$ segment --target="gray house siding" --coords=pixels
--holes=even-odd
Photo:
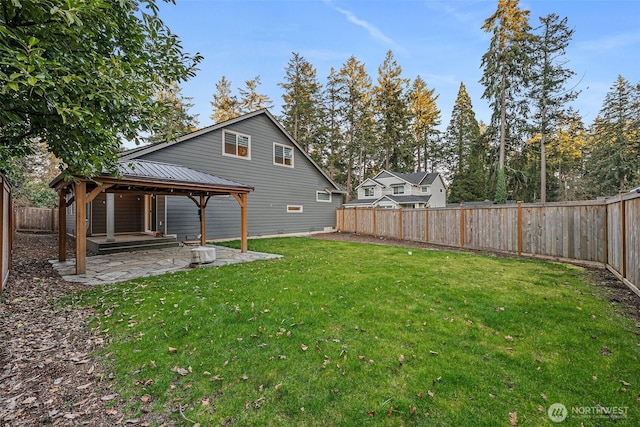
[[[329,181],[305,155],[299,150],[270,118],[263,113],[215,130],[135,157],[139,159],[178,164],[254,187],[254,191],[248,195],[248,236],[260,236],[322,231],[327,227],[335,227],[335,209],[341,206],[342,196],[338,193],[331,194],[331,202],[316,202],[316,191],[335,190],[335,185]],[[207,237],[212,239],[233,238],[240,236],[239,205],[232,196],[212,197],[207,206]],[[184,197],[167,197],[167,234],[176,234],[179,240],[195,238],[199,233],[198,209],[192,201]],[[250,136],[250,159],[223,156],[222,129]],[[294,154],[292,168],[274,164],[274,143],[292,147]],[[287,213],[287,205],[302,206],[302,213]]]

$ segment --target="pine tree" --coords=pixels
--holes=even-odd
[[[519,0],[499,0],[496,12],[486,20],[482,28],[486,33],[491,33],[492,37],[488,51],[483,55],[481,65],[483,69],[483,75],[480,81],[485,87],[483,98],[488,99],[493,110],[491,124],[496,130],[492,134],[499,133],[499,146],[498,169],[503,171],[497,175],[498,179],[507,179],[504,172],[507,149],[516,149],[522,144],[518,142],[518,133],[523,129],[527,113],[527,105],[522,96],[527,87],[529,60],[527,46],[530,28],[528,20],[529,11],[519,9]],[[506,181],[498,184],[500,188],[506,188]]]
[[[192,98],[183,96],[181,92],[182,89],[175,82],[170,85],[159,92],[156,97],[157,102],[166,105],[166,112],[163,117],[163,121],[146,140],[151,143],[164,142],[169,142],[174,140],[181,136],[196,130],[199,124],[197,114],[193,115],[188,112],[193,106],[191,102]]]
[[[237,117],[240,115],[240,104],[237,98],[232,94],[231,83],[224,75],[216,85],[216,92],[213,96],[213,100],[211,104],[213,111],[210,117],[213,122],[217,123]]]
[[[558,177],[559,185],[558,201],[566,201],[581,200],[586,198],[589,192],[584,177],[585,171],[584,164],[588,135],[583,122],[579,114],[570,110],[561,115],[556,131],[547,144],[548,163],[554,175]]]
[[[620,75],[617,80],[606,95],[602,109],[592,125],[590,141],[591,151],[587,169],[592,187],[595,191],[594,196],[612,195],[620,191],[624,191],[639,183],[640,179],[640,154],[638,141],[640,133],[640,91]]]
[[[257,88],[260,84],[260,76],[256,76],[255,78],[245,82],[245,89],[241,88],[239,91],[240,95],[239,106],[239,110],[241,114],[249,113],[258,110],[272,107],[272,101],[268,96],[257,92]]]
[[[415,161],[413,157],[412,146],[409,136],[409,121],[407,91],[409,80],[401,76],[402,70],[395,60],[392,51],[388,51],[383,63],[378,69],[378,82],[374,89],[375,96],[374,100],[375,112],[381,151],[384,157],[378,161],[385,169],[401,172],[413,172],[415,167]]]
[[[344,139],[344,146],[343,150],[346,166],[346,180],[345,185],[347,193],[347,198],[354,196],[354,189],[368,173],[369,161],[372,151],[372,142],[374,138],[374,123],[372,109],[372,82],[362,63],[352,55],[340,69],[337,75],[334,89],[340,106],[341,114],[340,120]]]
[[[566,84],[576,73],[565,67],[568,60],[564,59],[566,50],[572,37],[573,31],[567,27],[567,18],[561,19],[555,13],[540,18],[541,26],[537,29],[541,32],[530,39],[532,44],[530,51],[533,56],[531,77],[532,81],[530,95],[535,104],[534,125],[535,131],[539,134],[540,160],[540,199],[543,204],[547,199],[547,189],[546,144],[557,126],[557,120],[562,116],[566,103],[576,99],[578,92],[566,89]]]
[[[451,172],[450,194],[448,200],[452,202],[479,201],[486,199],[486,174],[484,162],[486,152],[480,132],[480,128],[474,112],[471,99],[466,90],[465,84],[461,82],[459,90],[444,139],[446,143],[449,160],[448,168]]]
[[[327,134],[327,161],[326,166],[330,177],[340,184],[345,185],[347,181],[347,167],[344,142],[345,138],[343,131],[343,118],[341,112],[342,102],[346,88],[341,83],[341,78],[337,71],[332,67],[329,74],[323,94],[323,103],[325,107],[324,124]]]
[[[432,159],[431,165],[433,166],[435,157],[440,157],[437,152],[439,148],[437,144],[439,132],[437,128],[440,124],[440,111],[437,107],[436,102],[439,95],[434,95],[436,89],[428,89],[425,81],[419,75],[413,82],[409,92],[409,102],[408,106],[411,117],[411,132],[415,145],[414,149],[418,169],[422,168],[426,172],[434,169],[429,167],[429,158]],[[424,166],[422,161],[424,158]]]
[[[285,72],[285,82],[278,84],[286,91],[282,96],[284,103],[282,107],[282,124],[293,137],[315,160],[322,164],[326,163],[325,153],[326,139],[323,126],[322,85],[317,81],[315,68],[298,53],[293,53]]]

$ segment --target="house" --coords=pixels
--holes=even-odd
[[[425,208],[446,207],[446,189],[443,179],[439,173],[418,172],[414,173],[400,173],[384,170],[373,177],[367,179],[357,187],[358,197],[344,205],[345,208],[363,207],[398,208]]]
[[[175,196],[166,191],[155,192],[148,186],[142,192],[116,194],[112,204],[115,234],[142,232],[174,236],[180,241],[200,239],[204,233],[211,240],[235,239],[240,237],[242,223],[238,220],[242,208],[246,208],[246,230],[249,237],[287,235],[327,231],[335,228],[336,208],[341,206],[344,192],[310,157],[267,110],[260,110],[192,132],[172,142],[162,142],[125,151],[120,158],[121,165],[141,164],[148,168],[161,168],[164,174],[173,173],[178,180],[181,167],[189,174],[201,173],[208,177],[220,177],[226,183],[235,183],[249,189],[246,205],[241,206],[233,192],[206,192],[206,198],[198,202],[196,194],[185,193]],[[106,235],[108,190],[91,201],[87,213],[87,236]],[[201,221],[203,211],[206,219]],[[67,225],[73,227],[68,220]]]

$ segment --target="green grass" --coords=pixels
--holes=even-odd
[[[101,287],[84,294],[78,303],[96,308],[95,328],[109,336],[107,360],[112,363],[121,397],[130,401],[132,415],[144,409],[171,415],[179,423],[192,426],[177,411],[180,404],[185,417],[206,427],[233,420],[235,425],[330,426],[389,425],[495,426],[510,424],[510,413],[517,413],[518,425],[552,425],[546,409],[555,402],[564,403],[570,413],[565,425],[601,425],[604,419],[579,419],[571,413],[571,407],[625,407],[628,415],[619,424],[636,426],[640,419],[640,342],[635,325],[602,297],[581,268],[568,265],[467,254],[299,238],[252,240],[249,249],[285,255],[282,259],[195,270]],[[601,354],[605,345],[611,354]]]

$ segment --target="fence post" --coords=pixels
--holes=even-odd
[[[523,234],[522,203],[520,200],[517,204],[517,246],[518,256],[522,256],[523,240]]]
[[[465,229],[464,225],[465,221],[465,210],[463,205],[461,203],[460,208],[460,248],[464,248],[465,235],[464,233]]]
[[[373,209],[373,236],[376,237],[377,237],[377,210],[375,206],[371,209]]]
[[[402,208],[399,208],[398,213],[399,211],[399,230],[398,234],[399,236],[399,240],[403,240],[403,212]]]
[[[357,234],[358,218],[358,214],[357,207],[354,207],[354,234]]]
[[[626,208],[625,210],[626,205],[621,192],[620,196],[621,226],[621,274],[623,279],[626,278]]]
[[[609,205],[605,200],[604,205],[604,209],[605,213],[604,218],[604,260],[605,268],[609,263],[608,249],[609,243],[609,223],[608,214],[609,210],[608,207]]]
[[[425,210],[425,243],[429,243],[429,211],[427,207]]]

